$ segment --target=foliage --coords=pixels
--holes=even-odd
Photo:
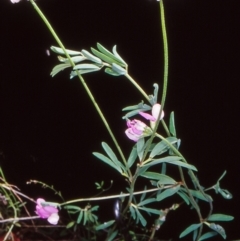
[[[53,223],[49,221],[52,215],[65,210],[71,219],[66,225],[66,229],[76,232],[81,229],[79,233],[81,240],[130,240],[153,240],[157,231],[161,228],[165,221],[168,213],[177,209],[186,204],[197,213],[198,219],[195,224],[191,224],[179,235],[181,239],[192,232],[194,241],[204,240],[219,234],[225,239],[226,235],[224,228],[215,222],[231,221],[234,217],[223,214],[213,214],[213,197],[206,193],[211,190],[215,190],[216,194],[221,194],[224,199],[232,199],[230,192],[220,187],[220,181],[225,176],[226,172],[217,180],[216,184],[208,188],[202,187],[196,175],[197,168],[186,160],[179,150],[181,142],[177,135],[174,111],[168,116],[164,117],[164,108],[167,87],[168,61],[167,36],[165,26],[163,1],[159,2],[161,13],[161,18],[164,47],[164,70],[163,91],[160,105],[158,99],[159,85],[154,83],[153,94],[148,95],[128,73],[128,65],[119,54],[115,45],[111,52],[98,42],[96,48],[91,47],[91,52],[84,49],[78,51],[66,49],[43,14],[34,1],[30,0],[30,2],[43,20],[60,47],[52,46],[51,50],[59,55],[58,59],[61,63],[56,65],[51,72],[52,77],[70,67],[70,78],[78,77],[87,92],[112,139],[115,147],[102,141],[103,150],[92,152],[95,157],[113,169],[126,183],[119,194],[108,196],[99,196],[84,198],[56,203],[47,202],[43,199],[38,199],[36,213],[42,218],[47,219],[51,224],[56,224],[56,218]],[[102,70],[115,77],[124,75],[143,96],[147,102],[142,101],[123,108],[124,114],[121,121],[127,121],[126,137],[130,138],[129,143],[133,143],[131,151],[126,155],[122,150],[111,129],[82,75]],[[6,183],[3,173],[1,173],[3,183],[1,185],[1,199],[2,205],[9,205],[4,210],[11,210],[6,215],[1,212],[9,226],[5,224],[4,228],[9,232],[17,222],[21,221],[20,211],[25,205],[20,196],[37,203],[18,191],[12,186]],[[98,214],[101,200],[115,199],[114,211],[115,219],[106,220]],[[170,199],[175,195],[179,201],[170,205],[165,209],[161,209],[161,202]],[[101,194],[109,189],[104,188],[104,181],[99,183],[95,181],[96,188]],[[179,177],[172,177],[166,170],[170,167],[178,169]],[[206,202],[210,208],[207,215],[203,216],[201,209],[202,202]],[[62,198],[61,193],[55,191],[54,187],[46,186],[51,189]],[[139,183],[144,183],[145,187],[139,191]],[[74,203],[85,203],[80,207]],[[191,179],[189,184],[186,180],[187,176]],[[168,118],[169,126],[164,122]],[[138,118],[145,118],[143,123]],[[137,119],[131,121],[132,116]],[[15,218],[6,220],[11,216]],[[208,232],[203,231],[208,227]]]

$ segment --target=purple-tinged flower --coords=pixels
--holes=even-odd
[[[149,114],[144,112],[139,112],[139,114],[145,118],[145,119],[150,120],[150,124],[152,128],[154,128],[156,120],[157,120],[159,114],[161,109],[161,105],[157,103],[153,105],[152,110],[152,115]],[[160,120],[163,119],[164,115],[164,113],[162,110]]]
[[[145,136],[147,136],[151,134],[151,129],[144,123],[138,120],[134,119],[135,120],[128,120],[127,123],[128,128],[125,132],[128,138],[136,142],[141,138]]]
[[[36,211],[35,211],[37,215],[39,215],[41,218],[49,220],[47,221],[55,226],[58,222],[59,218],[58,214],[58,210],[56,206],[49,205],[45,204],[44,205],[41,203],[45,203],[45,200],[41,198],[38,198],[37,200]]]

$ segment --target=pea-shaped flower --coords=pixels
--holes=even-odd
[[[128,120],[127,123],[128,128],[125,132],[128,138],[136,142],[141,138],[145,136],[149,136],[152,132],[150,128],[144,123],[138,120],[134,119],[135,120]]]
[[[149,114],[144,112],[139,112],[139,114],[145,118],[145,119],[150,120],[150,124],[152,129],[154,128],[156,120],[157,120],[159,114],[161,109],[161,105],[157,103],[153,105],[152,110],[152,115]],[[160,120],[163,119],[164,115],[164,113],[162,110]]]
[[[39,215],[41,218],[49,220],[47,221],[55,226],[57,224],[59,219],[58,210],[56,206],[55,206],[44,204],[41,203],[45,203],[45,200],[41,198],[38,198],[37,200],[36,211],[35,211],[37,215]]]

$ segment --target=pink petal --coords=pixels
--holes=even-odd
[[[130,139],[136,142],[139,140],[139,135],[137,135],[133,133],[131,128],[128,128],[125,132],[125,133],[129,139]]]
[[[152,110],[152,114],[155,119],[155,122],[157,120],[161,107],[161,105],[157,103],[158,104],[154,104]],[[163,110],[161,114],[160,120],[163,119],[164,115],[164,114]]]
[[[56,207],[50,206],[46,206],[42,208],[47,212],[51,214],[54,213],[58,213],[58,209]]]
[[[52,214],[46,211],[46,210],[41,207],[39,207],[41,208],[37,207],[36,212],[38,215],[39,216],[44,219],[49,217],[49,216]]]
[[[37,204],[40,206],[42,206],[41,203],[46,202],[44,199],[40,198],[37,199]]]
[[[156,118],[155,118],[151,115],[147,113],[143,112],[140,112],[138,113],[146,119],[152,121],[156,121]]]
[[[59,215],[56,213],[54,213],[50,215],[48,219],[48,222],[51,224],[56,225],[57,224],[59,219]]]
[[[49,218],[49,216],[50,216],[55,213],[58,213],[58,209],[56,207],[48,205],[45,206],[41,204],[45,202],[45,200],[41,198],[38,199],[37,200],[36,211],[35,211],[40,217],[44,219]]]

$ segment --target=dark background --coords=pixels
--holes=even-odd
[[[102,151],[100,142],[104,141],[114,146],[78,79],[69,80],[69,70],[65,70],[52,79],[49,74],[54,65],[58,63],[55,53],[47,55],[46,50],[57,44],[29,2],[25,1],[13,5],[7,0],[1,0],[0,5],[1,54],[0,69],[0,138],[2,153],[0,164],[9,182],[19,186],[23,192],[34,197],[44,196],[45,191],[38,186],[24,184],[30,179],[36,179],[53,185],[57,190],[61,190],[66,199],[89,196],[95,194],[94,182],[104,180],[107,186],[112,178],[115,184],[109,193],[118,193],[125,182],[116,176],[116,172],[92,156],[93,151]],[[165,114],[167,123],[170,112],[174,109],[178,137],[182,139],[181,151],[190,163],[194,164],[199,170],[198,176],[203,186],[212,186],[225,169],[228,173],[220,185],[233,193],[233,200],[226,200],[214,195],[215,214],[221,212],[235,216],[235,221],[224,225],[229,239],[239,239],[239,204],[240,200],[239,187],[239,76],[240,10],[238,0],[169,0],[164,2],[169,44],[169,83]],[[129,73],[148,93],[152,93],[154,83],[158,83],[161,91],[163,71],[163,53],[159,19],[159,7],[157,2],[145,0],[100,1],[96,0],[39,0],[37,3],[58,33],[66,48],[78,50],[94,48],[98,41],[110,50],[116,43],[119,53],[129,65]],[[112,77],[107,75],[102,72],[83,75],[96,99],[109,121],[124,150],[129,151],[133,143],[124,136],[125,122],[121,120],[123,107],[137,103],[143,99],[124,77]],[[182,213],[170,216],[168,231],[177,235],[188,225],[187,215]],[[56,198],[46,191],[46,195]],[[172,223],[176,231],[172,232]],[[168,203],[161,208],[169,207]],[[168,239],[169,233],[164,233]]]

